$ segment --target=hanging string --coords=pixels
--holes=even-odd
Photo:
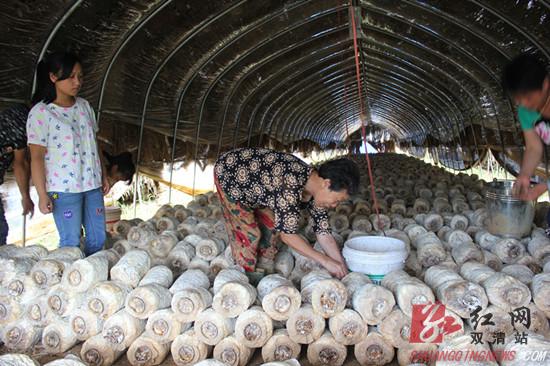
[[[351,153],[352,143],[350,139],[349,131],[348,126],[348,122],[345,118],[345,115],[344,117],[345,127],[347,146],[347,153],[348,159],[351,155]],[[344,91],[344,106],[348,105],[347,104],[347,86],[344,78],[344,85],[343,83]],[[341,17],[341,13],[339,10],[337,13],[337,22],[339,25],[343,23]],[[342,57],[343,62],[345,59],[345,55],[343,52]],[[337,7],[341,4],[340,0],[337,1]]]
[[[361,133],[367,162],[368,172],[371,190],[371,195],[375,209],[378,223],[380,226],[380,214],[375,192],[375,186],[372,172],[372,168],[367,146],[368,146],[366,132],[366,123],[365,121],[366,117],[363,104],[361,75],[360,70],[360,66],[357,35],[355,15],[354,10],[352,5],[350,5],[350,14],[353,36],[353,40],[355,60],[357,84],[361,119]],[[379,228],[385,236],[383,227]]]

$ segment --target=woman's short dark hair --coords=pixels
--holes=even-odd
[[[525,93],[542,89],[544,81],[548,74],[547,66],[540,58],[533,54],[528,53],[524,53],[519,55],[509,62],[504,69],[502,77],[502,85],[505,91],[512,95]]]
[[[136,170],[135,166],[133,162],[132,155],[130,152],[124,152],[120,154],[113,156],[107,152],[103,150],[103,154],[107,162],[107,170],[109,171],[114,167],[112,166],[117,166],[117,170],[127,184],[131,184],[134,175]]]
[[[57,52],[49,55],[40,61],[37,68],[36,83],[36,89],[31,101],[33,105],[42,102],[47,104],[52,102],[57,98],[55,85],[50,78],[50,73],[52,73],[58,77],[58,80],[64,80],[70,77],[75,64],[81,63],[78,57],[72,53],[64,52]]]
[[[317,169],[319,176],[324,179],[330,179],[330,190],[337,191],[346,190],[350,196],[357,193],[359,189],[360,177],[360,173],[358,165],[350,159],[340,158],[341,159],[330,160],[320,165]]]

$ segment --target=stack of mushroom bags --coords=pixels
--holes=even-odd
[[[112,247],[87,258],[77,249],[60,249],[50,252],[38,246],[19,248],[8,246],[0,249],[3,294],[0,300],[0,319],[3,343],[15,353],[56,354],[65,364],[110,365],[125,354],[131,365],[159,365],[170,357],[176,365],[219,365],[244,366],[260,360],[271,365],[293,365],[305,357],[311,365],[342,365],[347,358],[355,358],[361,365],[424,364],[411,356],[422,351],[434,351],[439,346],[428,343],[410,343],[413,305],[439,301],[445,305],[452,323],[460,325],[460,330],[444,336],[439,349],[487,351],[494,332],[503,332],[508,337],[500,349],[521,351],[549,348],[550,284],[550,243],[541,229],[534,228],[531,237],[518,240],[497,238],[483,229],[487,215],[482,195],[483,183],[474,176],[450,174],[440,169],[400,155],[384,154],[373,157],[374,187],[363,176],[360,194],[335,209],[329,217],[339,245],[351,238],[368,235],[383,235],[397,238],[405,242],[410,252],[404,270],[388,273],[379,284],[360,273],[351,273],[341,280],[335,279],[318,265],[283,245],[274,262],[265,266],[269,272],[256,287],[233,261],[217,197],[212,193],[198,196],[187,206],[164,206],[149,220],[120,221],[114,229],[120,238]],[[509,312],[524,305],[532,311],[528,346],[515,345]],[[491,312],[495,326],[478,325],[476,331],[483,333],[484,344],[471,345],[471,311],[481,306],[481,316]],[[305,219],[300,233],[318,250],[322,251],[311,228],[311,223]],[[62,357],[68,351],[76,354],[80,360]],[[438,361],[437,365],[459,364]],[[493,361],[478,364],[497,365]],[[373,189],[377,200],[370,198]],[[0,357],[23,357],[13,354]]]
[[[368,175],[363,176],[361,194],[349,203],[340,205],[331,215],[331,225],[344,241],[358,236],[371,235],[383,235],[403,240],[410,250],[404,271],[395,271],[385,276],[380,285],[393,293],[397,306],[377,327],[379,332],[388,325],[402,336],[404,343],[389,342],[396,348],[400,365],[409,361],[404,355],[407,349],[426,350],[426,345],[410,345],[407,338],[410,330],[412,304],[430,303],[437,300],[446,306],[448,314],[455,318],[457,324],[463,324],[464,331],[445,336],[439,348],[444,350],[481,351],[516,351],[516,361],[502,361],[506,366],[522,363],[527,352],[550,350],[550,295],[550,242],[543,230],[534,226],[530,236],[518,240],[493,236],[486,229],[487,213],[483,196],[484,183],[475,176],[448,173],[444,170],[401,155],[386,154],[373,156],[374,187],[370,186]],[[513,329],[510,312],[526,306],[532,312],[529,330],[517,323]],[[483,344],[473,345],[470,333],[476,325],[472,320],[472,311],[479,307],[483,309],[478,314],[482,320],[474,331],[483,333]],[[489,346],[495,332],[506,334],[505,345]],[[518,345],[514,336],[516,331],[528,333],[528,345]],[[312,241],[314,236],[310,226],[306,226],[305,235]],[[489,313],[495,325],[482,325]],[[438,365],[460,364],[460,362],[438,361]],[[365,165],[363,171],[368,171],[364,160],[358,161]],[[375,192],[375,200],[371,198],[371,191]],[[387,334],[383,334],[386,340],[392,339]],[[488,361],[480,364],[498,364]]]
[[[162,206],[150,220],[123,220],[116,224],[114,236],[119,238],[111,247],[86,258],[79,248],[62,248],[50,251],[38,245],[19,247],[12,245],[0,247],[0,282],[2,286],[0,300],[1,341],[11,353],[0,356],[0,365],[34,365],[39,363],[29,356],[58,358],[47,366],[80,365],[113,365],[125,354],[131,365],[159,365],[171,355],[177,365],[206,364],[246,364],[252,355],[252,347],[244,347],[236,342],[237,316],[244,324],[254,313],[243,314],[257,301],[257,290],[249,284],[241,268],[235,266],[227,244],[228,240],[217,195],[211,192],[200,196],[186,206]],[[280,361],[270,364],[295,366],[300,363],[290,357],[279,357]]]

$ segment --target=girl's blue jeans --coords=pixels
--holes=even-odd
[[[81,231],[83,225],[85,232],[85,247],[84,251],[86,255],[90,255],[102,249],[106,238],[105,210],[104,205],[103,195],[100,188],[85,192],[79,193],[48,192],[53,204],[53,212],[54,220],[60,236],[60,247],[72,246],[75,247],[80,247]]]

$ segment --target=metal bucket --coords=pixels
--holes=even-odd
[[[487,230],[492,234],[504,237],[520,239],[530,234],[535,213],[535,201],[523,201],[512,197],[512,189],[515,182],[511,180],[505,180],[503,181],[494,181],[488,184],[486,188],[485,194],[488,217],[487,218]]]

